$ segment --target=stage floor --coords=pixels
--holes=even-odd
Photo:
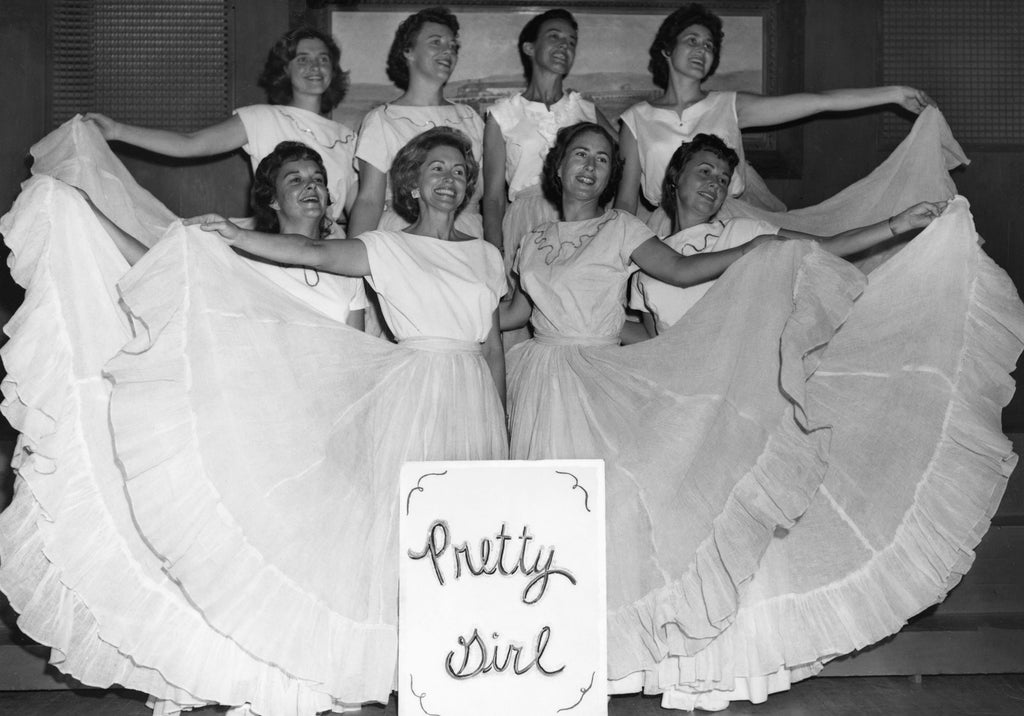
[[[954,715],[1017,716],[1024,712],[1024,675],[940,676],[925,676],[919,682],[907,677],[874,677],[818,678],[796,684],[790,692],[772,695],[765,704],[735,703],[724,713],[763,716],[879,716],[928,714],[938,716]],[[145,716],[150,713],[141,695],[132,692],[88,690],[76,691],[0,692],[0,713],[21,716]],[[658,697],[618,696],[611,699],[608,716],[666,716],[676,712],[661,710]],[[397,705],[393,697],[387,707],[369,706],[355,713],[367,716],[393,716],[397,714]],[[209,716],[224,712],[223,708],[209,707],[191,712],[197,716]]]

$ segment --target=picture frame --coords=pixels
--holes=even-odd
[[[660,93],[647,72],[648,48],[662,19],[681,4],[677,1],[653,0],[634,5],[608,0],[572,0],[554,5],[572,10],[580,24],[580,42],[575,65],[565,84],[592,99],[614,125],[623,109]],[[711,89],[731,89],[770,95],[791,93],[802,89],[803,0],[737,0],[706,3],[706,7],[722,17],[725,35],[720,68],[705,86]],[[350,92],[333,117],[355,129],[368,109],[397,97],[402,92],[387,80],[384,69],[391,40],[399,21],[425,6],[398,0],[290,0],[291,26],[311,25],[335,37],[342,49],[342,67],[350,71]],[[491,103],[526,86],[516,47],[517,36],[528,18],[549,7],[495,0],[445,3],[460,18],[461,59],[448,87],[447,98],[473,106],[482,115]],[[802,132],[798,126],[766,131],[744,132],[744,147],[748,159],[765,178],[798,179],[802,162]]]

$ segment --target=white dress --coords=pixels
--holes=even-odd
[[[319,152],[327,171],[331,200],[330,213],[335,220],[341,219],[346,206],[356,190],[357,178],[354,166],[356,135],[350,128],[330,118],[299,108],[282,105],[252,105],[238,108],[234,112],[242,122],[245,129],[247,140],[243,148],[249,155],[254,173],[260,161],[274,150],[279,142],[286,141],[296,141],[307,145]]]
[[[540,185],[543,162],[549,150],[554,144],[557,132],[560,128],[585,121],[596,122],[596,107],[576,91],[566,91],[560,100],[549,107],[543,103],[527,100],[519,93],[498,101],[487,111],[496,122],[505,141],[505,174],[510,204],[505,213],[502,226],[504,254],[507,263],[510,267],[522,237],[539,224],[557,219],[557,210],[543,196]]]
[[[866,279],[856,268],[807,241],[769,242],[736,262],[675,325],[653,340],[626,347],[616,345],[630,255],[647,228],[610,213],[589,221],[542,226],[524,240],[517,263],[521,284],[534,303],[535,338],[512,349],[509,356],[511,455],[517,459],[600,457],[607,462],[609,671],[612,691],[665,692],[664,706],[692,709],[700,695],[757,701],[817,672],[826,661],[890,636],[915,614],[940,600],[965,572],[1017,459],[1000,430],[1000,413],[1014,391],[1010,372],[1024,344],[1024,309],[1009,279],[979,248],[966,201],[960,198],[912,243]]]
[[[141,237],[160,236],[155,246],[130,270],[86,204],[64,181],[37,174],[0,225],[12,251],[13,274],[26,288],[26,299],[8,328],[4,414],[21,435],[14,460],[18,483],[13,503],[0,516],[0,583],[27,634],[52,648],[55,665],[87,684],[106,687],[116,683],[182,706],[250,704],[256,714],[307,716],[345,704],[388,700],[396,669],[395,489],[403,459],[502,459],[508,454],[503,412],[480,347],[506,283],[499,253],[481,240],[453,243],[376,231],[366,236],[367,255],[401,344],[397,346],[353,330],[280,289],[214,236],[185,226],[132,181],[94,129],[75,121],[55,133],[47,147],[69,147],[62,160],[40,155],[36,164],[83,188],[113,221]],[[84,131],[93,154],[76,161],[73,147]]]
[[[479,115],[470,106],[454,103],[446,105],[427,107],[384,104],[373,109],[363,118],[356,147],[356,158],[364,161],[387,176],[395,156],[412,138],[433,127],[444,126],[460,130],[469,137],[476,162],[482,163],[484,124]],[[479,203],[483,190],[482,181],[478,181],[476,190],[456,220],[456,228],[471,236],[482,237],[482,222],[479,212]],[[391,208],[392,194],[390,176],[388,176],[384,211],[377,228],[392,230],[404,229],[409,224]]]
[[[678,322],[687,311],[694,306],[713,284],[714,280],[683,288],[667,284],[639,270],[632,276],[630,284],[629,305],[631,309],[652,314],[659,334]],[[703,253],[722,251],[742,245],[763,234],[776,234],[779,228],[762,221],[739,218],[725,222],[718,220],[690,227],[663,239],[671,248],[687,256]]]
[[[249,155],[254,173],[260,161],[273,151],[281,141],[298,141],[319,152],[327,171],[331,203],[329,210],[334,220],[332,238],[344,238],[344,233],[338,220],[343,218],[346,204],[356,188],[356,173],[353,165],[356,137],[353,131],[342,124],[304,109],[281,105],[251,105],[234,110],[245,128],[247,140],[243,148]],[[364,310],[368,307],[363,280],[324,274],[301,268],[284,268],[264,263],[259,266],[266,276],[285,289],[336,319],[344,321],[349,311]]]

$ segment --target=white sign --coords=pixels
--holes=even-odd
[[[607,716],[604,464],[598,460],[558,461],[425,462],[404,464],[401,477],[399,642],[399,716],[522,716]]]

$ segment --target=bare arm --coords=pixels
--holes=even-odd
[[[595,105],[596,122],[602,127],[609,132],[611,136],[616,137],[617,131],[601,110]]]
[[[484,189],[482,204],[484,238],[503,252],[504,246],[502,231],[502,223],[506,209],[506,194],[507,188],[505,174],[506,152],[505,142],[499,126],[493,117],[488,117],[485,126],[483,150],[483,177]]]
[[[614,208],[635,214],[637,209],[641,177],[641,170],[637,142],[630,129],[623,122],[619,135],[619,151],[624,163],[622,176],[614,204]]]
[[[387,176],[372,165],[363,160],[358,160],[358,173],[359,177],[358,192],[349,215],[348,236],[355,237],[362,233],[376,229],[383,214],[384,203],[386,198]]]
[[[778,233],[781,237],[793,239],[808,239],[818,241],[824,249],[838,256],[846,256],[860,252],[886,240],[907,232],[925,227],[944,210],[948,202],[922,202],[914,205],[885,221],[881,221],[871,225],[853,229],[830,236],[823,237],[781,228]]]
[[[740,257],[765,241],[773,239],[773,236],[760,236],[745,245],[722,251],[685,256],[675,251],[659,239],[653,237],[642,244],[633,251],[631,258],[644,272],[666,283],[680,287],[686,287],[702,283],[717,278]]]
[[[843,112],[889,104],[896,104],[916,114],[934,103],[923,91],[904,86],[886,86],[871,88],[830,90],[814,93],[802,93],[778,96],[763,96],[747,93],[738,93],[736,103],[739,128],[772,126],[799,119],[822,112]]]
[[[232,246],[247,253],[276,262],[314,268],[345,276],[360,277],[369,275],[370,270],[365,243],[356,239],[315,240],[299,235],[271,234],[243,229],[217,214],[208,214],[184,220],[185,225],[198,225],[205,231],[219,233]]]
[[[346,324],[360,331],[365,331],[365,310],[363,309],[356,310],[350,311],[346,319]]]
[[[492,375],[503,409],[507,407],[506,375],[504,350],[500,335],[499,322],[499,310],[494,310],[491,328],[483,345],[483,355]]]
[[[511,294],[506,296],[499,305],[499,326],[502,331],[514,330],[526,326],[532,313],[532,307],[528,298],[516,282]]]
[[[96,217],[130,266],[134,265],[149,249],[133,236],[124,231],[107,217],[92,201],[84,191],[76,189],[94,213]]]
[[[140,127],[121,123],[97,113],[89,113],[84,116],[84,120],[95,123],[107,141],[119,141],[170,157],[204,157],[231,151],[243,146],[248,140],[243,123],[238,116],[233,116],[217,124],[189,133]]]
[[[645,322],[626,320],[620,332],[620,341],[622,345],[630,345],[644,341],[655,336],[657,333],[651,333]],[[644,313],[643,316],[649,316],[649,314]]]

